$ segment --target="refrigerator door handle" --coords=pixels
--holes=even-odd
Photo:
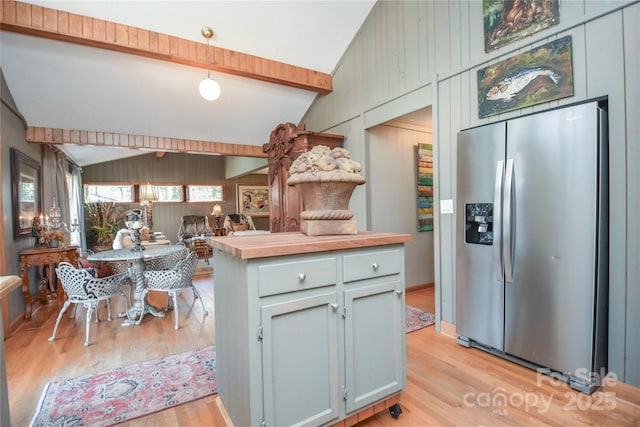
[[[513,283],[512,242],[512,228],[513,222],[512,199],[513,176],[514,168],[514,159],[507,159],[505,176],[504,203],[504,219],[503,238],[502,242],[504,258],[505,282]]]
[[[493,229],[494,255],[496,278],[498,282],[504,282],[504,273],[502,261],[502,245],[501,241],[502,219],[502,201],[503,193],[502,188],[504,169],[504,162],[501,160],[497,162],[496,169],[494,195],[493,220]]]

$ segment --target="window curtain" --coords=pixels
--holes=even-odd
[[[71,195],[71,203],[75,205],[75,211],[78,215],[71,220],[71,224],[75,221],[78,225],[75,231],[71,233],[71,243],[79,246],[84,254],[86,250],[86,236],[84,224],[85,224],[84,215],[84,203],[82,179],[82,168],[76,165],[72,165],[71,182],[71,187],[70,191]]]
[[[48,216],[55,197],[56,203],[60,209],[61,215],[61,221],[68,225],[71,221],[70,217],[69,196],[69,191],[66,178],[66,172],[68,169],[68,163],[66,157],[63,153],[56,149],[44,144],[42,159],[42,189],[43,215]]]

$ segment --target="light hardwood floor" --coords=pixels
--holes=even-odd
[[[386,410],[359,423],[358,427],[468,425],[559,425],[589,425],[640,426],[640,389],[617,382],[589,396],[578,393],[530,370],[475,349],[466,349],[456,344],[455,340],[437,333],[434,326],[407,334],[407,388],[401,398],[402,415],[394,420]],[[48,382],[106,370],[214,344],[213,278],[209,276],[196,276],[195,284],[209,310],[209,316],[204,316],[200,305],[191,306],[192,294],[187,290],[179,300],[180,330],[174,330],[172,312],[164,318],[146,317],[140,326],[121,327],[121,319],[92,325],[90,347],[84,347],[84,309],[80,308],[74,321],[65,315],[58,332],[58,339],[51,344],[46,340],[51,334],[59,308],[55,302],[37,310],[30,328],[23,328],[5,342],[12,426],[20,427],[29,425],[44,387]],[[122,424],[126,426],[212,426],[211,419],[213,396]],[[434,293],[432,287],[406,293],[406,303],[434,312]],[[163,295],[151,295],[151,302],[159,306],[164,302]],[[101,318],[106,318],[106,307],[101,309]],[[115,303],[114,312],[123,309]]]

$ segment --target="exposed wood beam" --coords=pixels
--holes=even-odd
[[[174,63],[207,69],[206,55],[207,43],[197,42],[135,27],[21,2],[3,0],[0,9],[0,30],[7,31],[126,53]],[[332,78],[329,74],[222,48],[210,46],[211,69],[220,72],[325,94],[332,92]]]
[[[36,127],[29,127],[26,131],[26,140],[31,143],[66,144],[137,149],[148,151],[179,152],[184,153],[218,155],[266,158],[267,154],[263,152],[262,146],[255,146],[205,141],[142,135],[127,134],[81,130],[76,130]]]

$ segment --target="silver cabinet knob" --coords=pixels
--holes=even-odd
[[[306,279],[306,277],[305,273],[299,273],[298,276],[299,281],[302,282]]]
[[[332,309],[335,311],[337,311],[338,307],[338,304],[336,303],[332,303],[334,304],[331,304]]]
[[[378,263],[374,262],[373,264],[372,262],[372,266],[371,264],[373,270],[376,271],[377,271],[379,267]]]
[[[395,291],[397,295],[401,295],[403,294],[403,290],[401,289],[399,289]]]

